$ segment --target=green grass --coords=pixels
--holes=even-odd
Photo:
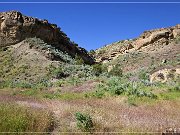
[[[57,98],[59,99],[66,100],[70,100],[81,99],[85,98],[84,93],[72,93],[68,92],[70,93],[63,93]]]
[[[18,90],[12,93],[14,95],[32,96],[40,99],[44,98],[51,99],[67,100],[81,99],[85,98],[85,94],[86,94],[85,92],[81,93],[76,93],[70,92],[62,93],[59,91],[54,92],[50,92],[46,90],[29,89],[24,89],[26,90],[21,91],[23,90]]]
[[[127,99],[126,103],[127,103],[131,106],[138,106],[144,104],[145,104],[148,105],[146,104],[150,105],[155,103],[159,100],[158,99],[154,99],[147,97],[142,97],[132,96],[128,96]]]
[[[160,99],[165,100],[175,100],[180,99],[180,92],[172,91],[174,92],[169,92],[160,94],[159,97]]]
[[[53,130],[54,123],[53,120],[52,114],[46,111],[38,109],[27,108],[25,107],[19,106],[15,104],[0,104],[0,132],[49,132]]]

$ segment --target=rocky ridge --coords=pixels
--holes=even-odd
[[[145,49],[143,48],[148,46],[151,47],[167,45],[177,37],[180,35],[180,24],[177,25],[173,27],[157,29],[143,32],[138,38],[129,40],[124,40],[113,43],[96,50],[96,52],[95,57],[97,62],[103,62],[105,63],[112,60],[117,58],[120,55],[139,50],[141,50]]]
[[[1,12],[0,15],[0,47],[4,46],[8,46],[16,44],[26,39],[27,38],[32,38],[36,37],[39,38],[45,42],[52,45],[54,47],[74,57],[77,55],[81,57],[85,62],[89,64],[93,64],[94,62],[93,58],[89,56],[87,52],[84,48],[78,47],[76,43],[69,41],[71,40],[67,36],[56,24],[52,24],[50,23],[46,20],[42,20],[35,18],[26,16],[21,13],[17,11],[11,11],[7,12]]]

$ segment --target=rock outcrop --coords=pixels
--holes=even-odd
[[[160,69],[162,70],[157,71],[150,75],[150,81],[151,83],[156,82],[162,82],[163,83],[169,81],[167,80],[171,80],[177,78],[179,75],[180,77],[180,68],[168,68],[170,69],[166,68],[164,69]]]
[[[119,55],[127,54],[127,53],[139,50],[141,51],[145,48],[148,47],[152,49],[154,49],[158,46],[162,46],[167,45],[172,41],[179,36],[180,36],[180,24],[177,25],[173,27],[165,28],[164,28],[147,31],[146,31],[139,36],[138,38],[129,40],[124,40],[113,43],[109,45],[107,45],[101,48],[96,50],[95,57],[96,61],[105,63],[112,60],[116,59]]]
[[[165,45],[163,44],[168,44],[171,39],[176,38],[179,34],[180,36],[180,25],[176,25],[178,26],[168,28],[156,29],[157,30],[146,31],[138,38],[134,41],[132,45],[137,49],[139,49],[144,46],[146,46],[152,44],[160,44]]]
[[[23,15],[19,12],[15,11],[12,11],[8,12],[1,12],[0,15],[0,47],[12,45],[20,42],[27,38],[29,38],[36,37],[41,39],[45,42],[52,45],[53,46],[62,51],[67,53],[73,57],[76,55],[80,56],[85,62],[85,63],[92,64],[94,63],[94,59],[88,55],[87,51],[83,48],[78,47],[75,43],[70,41],[70,40],[65,33],[61,31],[61,29],[54,24],[49,23],[47,20],[42,20],[35,18],[30,17]]]

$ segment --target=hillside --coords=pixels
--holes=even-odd
[[[133,74],[138,72],[143,71],[149,74],[151,74],[159,70],[166,69],[170,69],[179,70],[180,62],[180,54],[179,56],[180,48],[180,25],[175,25],[177,26],[166,28],[156,29],[154,30],[146,31],[139,36],[138,38],[129,40],[125,40],[117,42],[111,44],[96,50],[96,52],[94,56],[97,62],[101,62],[105,64],[108,68],[109,72],[115,65],[120,65],[121,68],[123,73],[131,73]]]
[[[70,37],[69,39],[66,34],[55,24],[51,24],[46,20],[42,20],[35,18],[26,16],[17,11],[11,11],[7,12],[4,12],[0,13],[0,27],[1,25],[0,32],[0,46],[7,46],[15,44],[20,42],[26,39],[27,38],[35,38],[33,37],[39,38],[45,42],[46,43],[51,45],[57,49],[67,53],[74,58],[76,54],[77,55],[81,57],[85,62],[89,64],[93,64],[93,59],[87,55],[87,51],[83,48],[79,47],[75,43],[70,41]]]
[[[50,24],[47,20],[41,20],[36,18],[28,17],[17,11],[0,12],[0,112],[0,132],[6,133],[45,134],[73,134],[77,133],[82,134],[115,134],[162,134],[175,133],[179,134],[180,116],[180,55],[180,24],[173,27],[145,31],[140,37],[135,39],[119,41],[103,47],[91,52],[88,52],[70,40],[64,32],[54,24]]]

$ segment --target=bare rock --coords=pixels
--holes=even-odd
[[[139,49],[145,46],[149,45],[153,45],[153,44],[158,42],[158,44],[160,44],[165,45],[169,43],[169,40],[175,38],[179,35],[180,35],[180,25],[176,25],[176,26],[168,28],[154,29],[156,30],[145,31],[140,37],[135,40],[132,44],[136,49]]]
[[[58,49],[62,51],[66,52],[74,58],[76,54],[82,57],[82,58],[85,62],[86,63],[93,64],[94,62],[93,58],[92,58],[88,55],[86,50],[78,47],[75,43],[70,41],[70,40],[64,32],[54,24],[50,24],[47,20],[42,20],[35,18],[26,16],[17,11],[11,11],[7,12],[1,12],[0,15],[0,47],[12,45],[22,41],[23,40],[27,38],[29,38],[36,37],[41,39],[45,42],[52,45]]]
[[[162,82],[163,83],[169,81],[167,80],[171,80],[178,77],[180,74],[180,68],[172,68],[168,69],[167,68],[157,71],[150,75],[150,80],[151,84],[153,82]]]

